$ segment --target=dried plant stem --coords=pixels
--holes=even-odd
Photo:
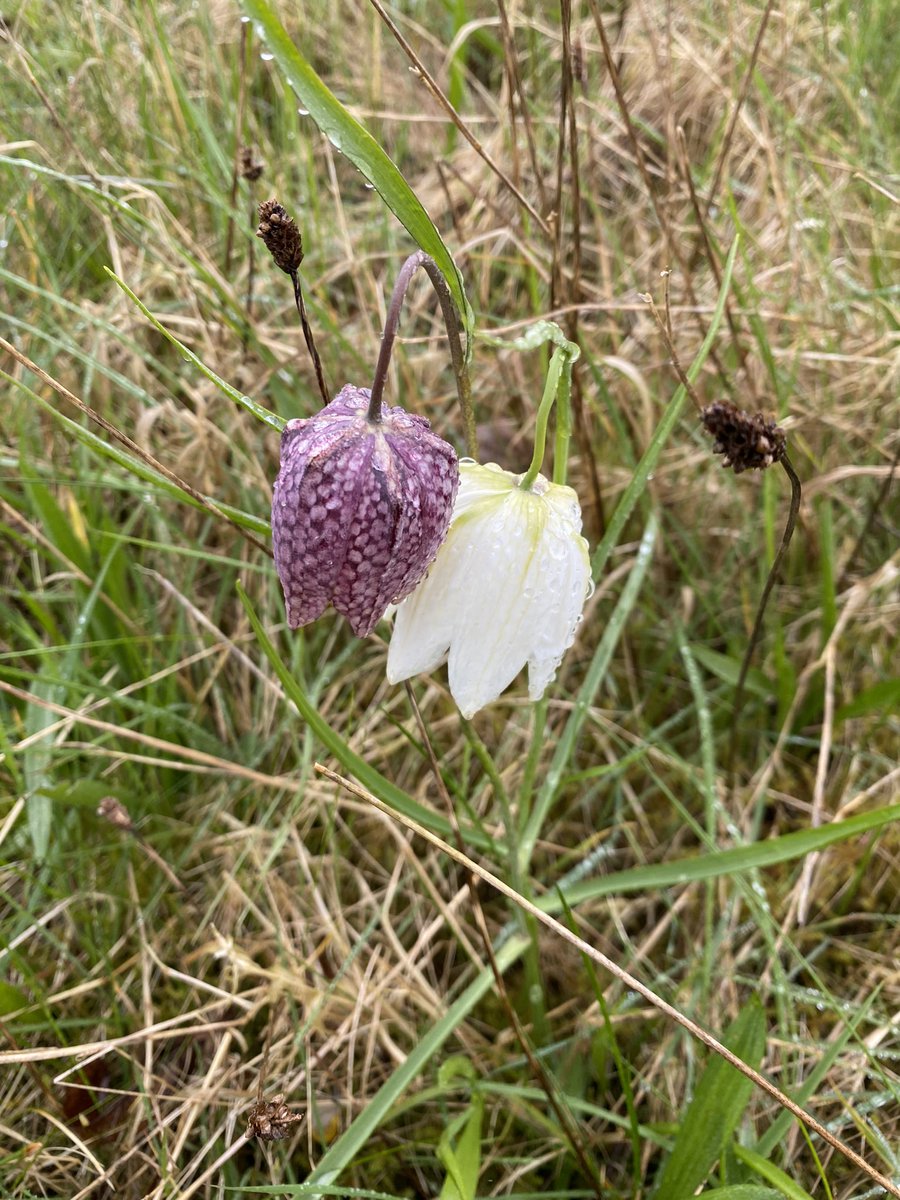
[[[473,872],[470,876],[469,888],[473,914],[495,981],[498,997],[534,1076],[539,1082],[567,1138],[587,1180],[591,1183],[598,1200],[603,1200],[602,1183],[596,1165],[590,1156],[579,1128],[544,1064],[535,1053],[528,1035],[511,1001],[495,955],[492,941],[479,894],[479,876]],[[421,735],[428,754],[433,776],[443,801],[459,852],[464,855],[465,845],[457,819],[455,809],[442,775],[429,734],[411,686],[407,681],[405,688]]]
[[[316,345],[313,332],[308,318],[303,297],[300,277],[297,269],[289,272],[293,286],[295,303],[298,311],[307,348],[313,364],[319,391],[324,404],[328,404],[331,398],[326,384],[321,361]]]
[[[369,0],[408,57],[418,75],[425,84],[428,90],[476,152],[513,195],[517,201],[531,216],[546,235],[550,233],[550,225],[527,199],[514,183],[491,157],[456,111],[448,98],[428,71],[415,51],[405,38],[398,27],[379,0]]]
[[[642,298],[648,306],[660,330],[669,353],[672,365],[678,379],[697,409],[701,411],[703,407],[687,375],[683,369],[673,341],[669,300],[668,272],[663,272],[665,279],[665,321],[661,316],[650,293],[644,294]]]
[[[687,146],[683,128],[678,126],[676,133],[679,160],[683,176],[687,184],[692,207],[706,255],[707,261],[714,276],[717,288],[721,287],[721,272],[707,230],[707,222],[696,191],[687,151]],[[747,353],[740,337],[730,302],[726,299],[725,312],[734,344],[738,352],[745,375],[749,383],[751,379],[749,370]]]
[[[776,583],[781,564],[793,535],[802,498],[801,483],[786,453],[779,459],[791,483],[791,504],[781,543],[763,589],[750,638],[742,662],[736,687],[731,723],[725,774],[733,791],[734,781],[734,766],[738,725],[743,704],[745,683],[753,655],[760,638],[766,609],[772,591]],[[666,277],[666,321],[662,319],[651,297],[647,294],[644,298],[650,308],[665,341],[677,376],[698,409],[702,410],[699,400],[681,365],[672,339],[670,317],[667,272]]]
[[[233,526],[248,542],[271,557],[271,549],[240,525],[227,513],[162,463],[155,458],[56,380],[4,338],[0,337],[0,346],[18,362],[105,431],[134,455],[184,492],[202,507]]]
[[[894,482],[900,457],[900,443],[898,443],[889,473],[885,476],[878,492],[871,502],[865,521],[856,541],[848,556],[837,585],[837,590],[841,591],[847,582],[858,555],[879,513],[884,506]]]
[[[470,378],[462,343],[460,325],[454,301],[440,269],[431,257],[420,250],[407,257],[398,275],[388,309],[372,386],[368,416],[371,421],[379,421],[383,392],[398,327],[403,301],[415,273],[421,267],[425,269],[437,294],[441,308],[450,347],[451,359],[456,380],[457,392],[463,419],[466,448],[469,455],[475,457],[477,442]]]
[[[528,99],[524,89],[516,51],[514,35],[507,10],[505,0],[497,0],[508,81],[509,97],[509,111],[512,135],[511,144],[513,150],[517,184],[519,184],[516,115],[514,96],[518,98],[519,108],[525,128],[531,166],[542,209],[546,209],[547,205],[543,175],[539,165]]]
[[[693,286],[690,266],[686,261],[678,238],[673,236],[670,223],[653,184],[637,132],[628,107],[617,66],[614,60],[598,0],[589,0],[589,5],[598,33],[618,108],[625,127],[626,135],[664,239],[668,254],[677,262],[690,305],[695,309],[699,307]],[[715,350],[711,347],[709,355],[711,361],[715,366],[724,387],[730,390],[730,380]],[[702,322],[698,312],[694,317],[702,333]]]
[[[761,1073],[752,1068],[711,1034],[618,964],[488,870],[414,820],[395,810],[355,782],[339,775],[322,764],[314,763],[315,771],[421,837],[512,901],[526,913],[543,924],[561,939],[591,959],[627,988],[633,991],[718,1055],[789,1112],[893,1196],[900,1200],[900,1188],[873,1167]]]
[[[234,241],[235,219],[234,215],[237,199],[242,147],[242,133],[246,91],[247,55],[249,23],[241,23],[239,58],[240,62],[238,95],[235,114],[234,155],[229,201],[229,212],[226,233],[226,242],[224,264],[224,276],[230,278]]]
[[[791,483],[791,499],[788,517],[779,548],[775,556],[760,598],[752,631],[745,650],[736,686],[731,720],[728,755],[726,765],[726,778],[734,785],[734,768],[739,721],[743,705],[746,679],[754,652],[761,636],[764,617],[768,602],[777,580],[781,565],[794,532],[802,498],[801,483],[787,455],[779,459]]]
[[[765,31],[774,5],[774,0],[768,0],[756,37],[737,101],[731,116],[716,166],[714,176],[707,198],[705,214],[708,217],[716,196],[727,159],[739,116],[748,95]]]
[[[246,320],[242,340],[242,350],[246,353],[249,343],[250,331],[253,313],[253,306],[255,282],[255,240],[251,239],[248,256],[248,270],[245,303]],[[256,206],[254,203],[250,211],[250,223],[252,223]]]

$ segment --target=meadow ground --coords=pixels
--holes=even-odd
[[[0,1197],[170,1198],[283,1195],[690,1197],[701,1187],[723,1200],[900,1194],[897,554],[897,43],[889,0],[762,3],[447,0],[394,6],[215,0],[11,0],[0,24],[0,396]],[[539,317],[555,320],[578,346],[568,464],[598,572],[576,640],[542,703],[530,704],[523,679],[468,723],[454,707],[443,668],[404,687],[386,683],[387,621],[362,641],[332,612],[299,633],[287,629],[267,527],[281,423],[320,406],[289,283],[255,237],[257,203],[276,195],[301,225],[304,297],[330,387],[370,384],[392,280],[415,243],[333,136],[325,137],[285,81],[285,59],[258,32],[277,17],[312,68],[392,157],[454,254],[475,317],[472,378],[480,458],[520,472],[528,465],[550,349],[513,344]],[[668,267],[673,341],[685,368],[715,330],[695,386],[701,405],[724,399],[779,419],[804,491],[796,529],[770,602],[732,740],[737,677],[791,498],[784,471],[725,471],[679,383],[644,292],[662,307]],[[409,293],[387,392],[463,449],[462,425],[439,312],[424,274]],[[826,1129],[812,1132],[665,1012],[452,858],[457,821],[466,853],[748,1061]],[[244,1136],[259,1086],[303,1117],[272,1142]],[[374,805],[369,795],[429,826],[439,847]],[[426,84],[429,74],[461,117],[457,125]]]

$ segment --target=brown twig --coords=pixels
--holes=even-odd
[[[626,135],[667,247],[667,253],[677,262],[688,298],[692,306],[697,307],[697,300],[693,287],[690,265],[686,262],[680,242],[673,236],[667,216],[656,192],[627,102],[621,82],[619,71],[613,58],[598,0],[589,0],[589,5],[600,39],[605,62],[609,73],[617,105],[625,127]],[[729,377],[713,347],[709,355],[726,389],[730,389]],[[695,320],[702,333],[702,322],[698,314]]]
[[[520,182],[518,171],[517,130],[516,113],[514,97],[518,98],[519,108],[525,128],[531,166],[542,209],[546,210],[547,204],[543,176],[539,164],[528,99],[524,89],[517,59],[514,34],[508,15],[505,0],[497,0],[508,81],[509,99],[509,110],[512,136],[511,140],[514,156],[514,169],[516,173],[516,183]]]
[[[889,472],[884,478],[881,486],[872,501],[862,528],[841,572],[836,591],[841,591],[845,585],[857,557],[874,523],[886,500],[894,481],[900,457],[900,442],[899,440]]]
[[[737,475],[747,469],[766,469],[777,462],[781,463],[791,483],[791,499],[788,517],[779,547],[760,597],[753,628],[743,658],[735,691],[726,764],[726,777],[733,789],[738,724],[743,705],[745,684],[753,654],[760,639],[765,612],[785,554],[793,536],[802,497],[801,483],[786,453],[786,441],[783,431],[772,421],[767,421],[758,415],[742,412],[726,401],[703,408],[687,376],[682,368],[672,339],[668,291],[666,287],[666,321],[662,319],[650,295],[644,296],[666,343],[677,376],[698,409],[708,431],[716,438],[715,452],[725,454],[724,465],[732,467]]]
[[[760,598],[752,631],[745,650],[735,690],[730,731],[728,755],[726,765],[726,777],[730,782],[733,791],[734,769],[739,720],[743,706],[746,680],[753,655],[762,633],[762,627],[768,601],[777,580],[782,562],[794,532],[802,498],[801,483],[786,453],[780,460],[791,485],[791,499],[788,517],[779,547],[771,567]]]
[[[705,211],[707,218],[715,200],[740,113],[748,95],[765,31],[774,5],[774,0],[768,0],[756,37],[739,96],[730,120],[716,166],[712,183],[709,189]]]
[[[240,62],[238,94],[235,113],[234,132],[234,155],[229,200],[229,212],[226,233],[226,241],[224,261],[224,274],[226,279],[230,278],[234,242],[235,216],[240,173],[240,166],[243,143],[243,118],[246,92],[247,52],[250,23],[241,23],[239,56]]]
[[[682,127],[678,126],[676,132],[679,160],[684,178],[687,184],[691,203],[708,262],[714,276],[717,289],[721,288],[721,273],[707,229],[706,216],[703,211],[696,191],[687,151],[686,138]],[[747,353],[740,336],[730,303],[730,298],[726,298],[725,313],[732,336],[732,340],[737,350],[748,384],[752,385]]]
[[[295,270],[290,273],[293,286],[295,302],[299,315],[306,345],[312,361],[319,391],[324,404],[329,404],[330,396],[325,379],[321,361],[307,314],[303,297],[299,272]]]
[[[674,343],[672,332],[668,282],[670,273],[667,269],[661,273],[665,281],[665,320],[661,317],[653,299],[649,293],[641,294],[641,298],[648,306],[662,335],[669,353],[672,365],[677,377],[697,409],[702,412],[703,406],[687,375],[682,368]]]

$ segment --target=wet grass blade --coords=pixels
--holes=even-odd
[[[446,279],[470,344],[474,325],[474,317],[466,297],[460,272],[433,222],[395,164],[369,132],[350,113],[322,81],[310,64],[293,43],[269,4],[262,0],[241,0],[243,10],[252,18],[257,34],[263,38],[289,85],[320,130],[361,172],[404,226],[417,245],[435,261]]]

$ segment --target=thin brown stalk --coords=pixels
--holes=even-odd
[[[726,776],[733,788],[735,755],[738,726],[743,705],[745,683],[754,652],[760,639],[765,613],[770,596],[777,580],[782,561],[793,536],[801,502],[802,492],[800,481],[786,454],[779,459],[791,483],[791,500],[788,517],[780,545],[767,578],[758,606],[753,628],[743,658],[736,687],[732,713],[726,769]],[[662,319],[651,297],[645,297],[664,338],[677,376],[697,408],[702,411],[702,406],[679,360],[670,331],[668,288],[666,294],[666,321]]]
[[[734,784],[734,770],[739,723],[745,695],[745,685],[753,655],[761,636],[764,617],[769,599],[778,577],[781,565],[794,532],[802,498],[801,482],[786,454],[780,461],[791,484],[791,499],[788,517],[779,547],[771,567],[759,602],[753,627],[743,658],[736,686],[731,720],[728,755],[726,766],[726,778]]]
[[[692,207],[708,263],[715,279],[717,290],[721,288],[721,271],[708,234],[706,217],[701,206],[696,191],[688,155],[684,129],[678,125],[676,132],[679,160],[683,176],[687,184]],[[746,351],[739,333],[729,298],[726,298],[725,315],[748,383],[752,383]]]
[[[505,0],[497,0],[510,94],[509,108],[512,134],[512,144],[518,168],[518,158],[516,128],[517,116],[513,96],[518,99],[519,109],[525,129],[531,167],[542,210],[546,210],[547,205],[543,174],[540,169],[528,98],[524,89],[516,51],[514,34],[510,23]],[[518,172],[515,180],[519,183]]]
[[[479,895],[479,876],[472,872],[469,884],[473,915],[494,977],[498,996],[517,1039],[528,1062],[534,1078],[538,1080],[577,1159],[587,1180],[591,1183],[598,1200],[603,1200],[602,1183],[596,1165],[590,1155],[577,1124],[554,1080],[541,1060],[535,1053],[529,1037],[511,1001],[494,952],[493,943]],[[433,776],[443,801],[459,852],[464,855],[465,843],[457,820],[454,806],[443,778],[430,736],[411,686],[407,681],[405,689],[427,752]]]
[[[660,314],[650,293],[644,294],[642,298],[649,308],[662,335],[669,353],[672,365],[677,377],[697,409],[701,411],[703,406],[698,396],[682,366],[673,340],[671,322],[668,281],[670,272],[663,272],[666,286],[665,295],[665,320]]]
[[[550,307],[554,308],[564,300],[562,284],[565,220],[565,201],[563,186],[566,157],[567,111],[568,91],[571,85],[571,49],[567,37],[567,24],[571,19],[571,8],[566,0],[560,0],[563,47],[561,66],[561,77],[557,135],[556,173],[554,203],[550,298]],[[570,294],[567,298],[571,301],[576,298]]]
[[[843,568],[837,587],[838,592],[842,590],[848,579],[859,553],[887,499],[894,482],[900,457],[900,442],[898,442],[889,473],[884,477],[882,484],[870,505],[864,524]]]
[[[621,117],[625,126],[626,135],[666,244],[667,254],[672,256],[678,264],[690,304],[694,307],[698,306],[693,286],[690,266],[685,260],[680,241],[673,236],[667,216],[654,187],[628,106],[617,67],[614,61],[598,0],[589,0],[589,4],[600,39],[604,57]],[[714,348],[709,356],[726,388],[730,390],[728,376]],[[695,319],[699,329],[703,334],[702,322],[698,314]]]
[[[311,325],[309,321],[302,292],[302,287],[298,270],[292,270],[290,276],[293,286],[295,303],[298,311],[307,348],[313,364],[318,388],[323,404],[327,405],[331,399],[325,379],[322,365]]]
[[[250,329],[252,320],[256,270],[255,239],[250,239],[248,258],[248,269],[245,299],[245,307],[246,319],[242,341],[242,348],[245,354],[249,344]],[[251,205],[249,223],[251,227],[256,213],[256,206],[253,202]]]
[[[545,234],[550,234],[550,226],[547,222],[488,153],[456,111],[450,101],[429,72],[379,0],[370,0],[370,2],[402,48],[429,91],[476,152],[521,205],[538,224]]]
[[[566,302],[568,309],[565,325],[568,341],[579,344],[579,303],[581,296],[581,185],[577,119],[574,92],[573,48],[571,35],[572,15],[571,0],[561,0],[562,52],[562,82],[556,207],[557,211],[557,238],[554,250],[554,263],[551,275],[551,309],[556,307],[553,297],[554,289],[559,288],[559,299]],[[600,482],[593,447],[588,433],[581,376],[584,364],[579,360],[573,365],[571,396],[576,440],[588,474],[592,497],[597,515],[598,536],[602,536],[605,528],[605,517]],[[562,200],[564,152],[567,146],[571,179],[571,253],[568,257],[571,265],[566,296],[562,295],[563,270],[564,205]]]
[[[739,95],[732,114],[718,159],[706,202],[705,215],[708,216],[716,197],[740,113],[748,95],[765,31],[774,5],[774,0],[768,0],[756,37]]]
[[[716,1038],[611,959],[485,868],[414,820],[392,808],[354,781],[341,776],[320,763],[314,763],[315,771],[421,837],[512,901],[526,913],[543,924],[564,941],[589,957],[628,989],[636,993],[728,1063],[888,1192],[900,1200],[900,1188],[873,1167],[761,1073],[752,1068]]]
[[[251,544],[271,557],[272,550],[214,503],[132,440],[40,367],[5,339],[0,336],[0,346],[20,364],[91,420],[143,462],[176,486],[203,508],[231,525]]]
[[[234,129],[234,154],[229,199],[229,210],[224,261],[224,274],[226,279],[230,278],[234,241],[235,218],[243,143],[243,123],[246,91],[248,32],[250,27],[249,22],[241,23],[239,55],[240,62],[238,94],[235,112]]]

